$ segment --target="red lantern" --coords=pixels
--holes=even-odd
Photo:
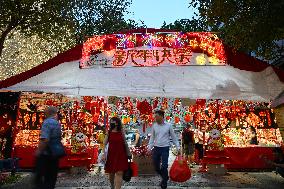
[[[87,110],[91,110],[91,103],[90,102],[86,102],[85,105],[85,109]]]
[[[137,108],[139,111],[141,115],[148,115],[152,114],[152,110],[153,111],[151,106],[145,99],[145,101],[138,103]]]
[[[177,125],[180,121],[180,119],[177,115],[175,118],[175,122]]]
[[[167,116],[166,119],[168,121],[172,118],[169,116]]]
[[[184,121],[187,123],[191,121],[191,119],[192,119],[190,114],[186,114],[184,117]]]
[[[158,100],[156,98],[153,103],[153,109],[156,109],[158,105]]]
[[[97,124],[99,119],[99,115],[98,114],[94,114],[96,115],[93,115],[93,121],[96,125]]]

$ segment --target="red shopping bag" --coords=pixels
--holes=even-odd
[[[187,164],[187,161],[181,156],[177,156],[170,170],[170,179],[175,182],[184,182],[190,179],[191,177],[191,170]]]
[[[135,162],[131,162],[130,166],[131,166],[132,173],[132,177],[137,177],[138,175],[138,166]]]

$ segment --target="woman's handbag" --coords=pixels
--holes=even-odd
[[[129,162],[128,165],[128,169],[127,170],[123,172],[123,180],[127,182],[130,182],[131,178],[133,174],[133,172],[131,166],[131,162]]]

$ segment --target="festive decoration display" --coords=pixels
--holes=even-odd
[[[20,93],[16,92],[0,92],[0,159],[3,158],[9,158],[11,157],[13,134],[14,130],[15,130],[17,110],[18,110],[18,104]]]
[[[147,145],[143,145],[143,146],[131,148],[131,153],[136,156],[152,156],[150,155],[149,155]]]
[[[208,63],[212,65],[220,64],[224,64],[226,60],[224,47],[220,39],[214,34],[208,32],[192,33],[156,33],[134,34],[117,34],[98,36],[94,36],[86,41],[83,46],[82,59],[80,63],[80,68],[87,68],[91,66],[116,67],[120,67],[125,66],[129,59],[133,66],[159,66],[167,60],[170,63],[177,65],[190,65],[191,64],[192,53],[202,53],[196,57],[197,65],[202,65],[206,64],[206,60],[205,55],[209,57]],[[104,52],[108,55],[114,54],[109,59],[101,58],[97,55]],[[141,49],[137,49],[138,46],[143,48]],[[143,47],[147,47],[146,51]]]
[[[222,133],[224,136],[224,145],[229,147],[234,146],[238,146],[242,147],[249,146],[250,136],[248,135],[248,131],[249,130],[245,129],[228,128],[228,129],[223,130]],[[266,146],[270,147],[281,146],[283,142],[283,139],[280,132],[279,128],[277,129],[257,129],[257,136],[259,143],[260,146]]]
[[[39,142],[40,134],[40,130],[20,130],[17,134],[15,140],[14,145],[25,146],[33,146],[37,147]]]
[[[86,152],[87,148],[87,137],[84,133],[80,132],[76,132],[78,133],[74,133],[71,139],[71,147],[72,145],[71,152],[73,153],[77,153]]]
[[[224,143],[223,139],[224,140],[222,135],[220,131],[217,128],[210,130],[209,134],[210,132],[209,138],[207,143],[208,145],[208,150],[220,150],[218,151],[224,150]]]
[[[139,129],[145,137],[154,120],[153,111],[160,109],[165,110],[165,117],[167,122],[171,123],[176,131],[187,123],[193,124],[197,133],[205,136],[204,142],[210,151],[217,151],[221,152],[228,147],[242,147],[249,146],[249,134],[248,129],[251,125],[256,128],[256,134],[259,142],[259,146],[272,147],[279,146],[283,144],[279,129],[274,114],[274,110],[269,108],[269,103],[248,102],[237,100],[207,100],[199,99],[194,101],[189,99],[171,98],[164,98],[158,97],[154,98],[112,97],[98,97],[86,96],[79,98],[72,98],[57,94],[39,93],[31,93],[23,92],[19,98],[19,107],[12,105],[4,105],[19,113],[18,114],[16,125],[13,130],[16,135],[14,143],[15,154],[18,154],[25,149],[36,148],[38,144],[41,125],[45,117],[43,112],[46,107],[50,105],[59,107],[59,120],[62,126],[62,130],[63,136],[62,141],[64,145],[68,150],[68,155],[72,160],[73,163],[78,163],[83,156],[87,162],[90,148],[94,148],[97,144],[98,136],[103,130],[108,128],[108,118],[114,116],[120,117],[124,126],[131,133],[131,129]],[[151,159],[147,153],[147,140],[143,140],[143,145],[139,148],[133,148],[132,152],[138,165],[148,167],[144,172],[149,172],[154,171],[150,165]],[[10,124],[10,118],[7,112],[2,114],[1,120]],[[7,139],[1,139],[0,143],[8,143]],[[207,157],[209,163],[216,159]],[[218,163],[223,164],[227,157],[221,157],[226,158]],[[199,140],[204,136],[200,136]]]

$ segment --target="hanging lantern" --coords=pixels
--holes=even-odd
[[[130,123],[131,121],[130,117],[127,117],[127,123]]]
[[[178,124],[180,121],[180,119],[177,115],[175,118],[175,124]]]
[[[91,103],[90,102],[86,102],[85,105],[85,109],[87,110],[91,110]]]
[[[190,114],[187,113],[184,117],[184,121],[187,123],[189,123],[190,122],[192,118]]]
[[[166,120],[168,121],[172,118],[170,116],[166,116]]]
[[[125,117],[123,117],[122,120],[123,125],[126,125],[127,123],[127,118]]]

